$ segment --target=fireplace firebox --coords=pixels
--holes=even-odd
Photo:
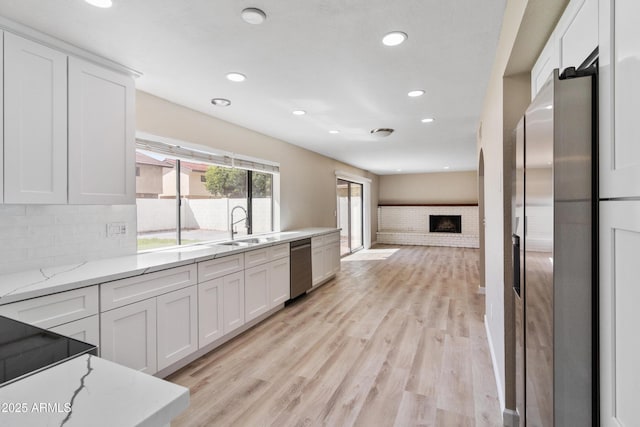
[[[429,231],[433,233],[461,233],[462,229],[461,224],[461,215],[429,215]]]

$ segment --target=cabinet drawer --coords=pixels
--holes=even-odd
[[[98,314],[98,290],[97,286],[92,286],[45,296],[0,306],[0,315],[4,316],[46,329],[93,315]]]
[[[100,295],[101,299],[100,308],[102,312],[156,296],[175,290],[196,284],[197,280],[196,276],[197,270],[195,265],[189,265],[187,266],[151,273],[107,283],[100,285]]]
[[[63,324],[50,329],[53,332],[81,341],[97,346],[99,345],[99,317],[97,314],[86,318]]]
[[[244,254],[236,254],[238,255],[233,255],[198,263],[198,281],[201,283],[205,281],[240,271],[244,269],[245,259]]]
[[[337,232],[336,232],[324,236],[324,244],[327,245],[332,243],[336,243],[340,241],[340,234]]]
[[[269,248],[261,248],[263,249],[258,249],[245,252],[245,268],[248,268],[263,264],[269,261]]]
[[[324,246],[325,242],[324,240],[324,236],[315,236],[317,237],[312,237],[311,242],[312,248],[316,248],[319,247]]]
[[[274,260],[282,258],[287,257],[291,254],[290,253],[289,243],[284,243],[286,244],[281,244],[269,247],[268,249],[270,254],[269,258],[270,260]]]

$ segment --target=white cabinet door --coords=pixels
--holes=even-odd
[[[224,335],[244,325],[245,321],[245,293],[244,272],[238,272],[224,277],[223,284],[223,290],[222,294],[223,298],[223,327]]]
[[[68,148],[69,170],[69,204],[135,204],[135,113],[134,109],[135,91],[133,78],[70,56],[68,67],[68,99],[69,125]]]
[[[548,41],[533,67],[531,71],[531,83],[532,99],[536,96],[539,91],[552,74],[554,69],[559,67],[559,56],[557,46],[557,41],[554,32],[550,37]]]
[[[340,260],[340,246],[339,242],[335,242],[328,245],[325,250],[325,257],[329,257],[328,268],[328,276],[333,276],[339,272],[341,267]]]
[[[199,349],[219,339],[223,334],[223,295],[222,297],[224,278],[218,278],[198,284],[198,315],[199,321],[198,323]]]
[[[245,270],[245,321],[249,321],[264,313],[269,309],[270,303],[269,295],[270,267],[270,263],[261,265]]]
[[[192,286],[162,295],[157,297],[157,370],[163,369],[194,352],[198,349],[198,325],[197,286]]]
[[[572,0],[567,7],[560,20],[554,33],[556,33],[558,49],[560,53],[560,62],[559,69],[563,70],[568,67],[579,67],[595,49],[598,45],[598,0]]]
[[[9,33],[4,33],[4,203],[32,203],[67,204],[67,58],[65,54]]]
[[[637,326],[640,322],[640,312],[637,307],[640,296],[637,268],[640,245],[640,201],[611,201],[600,203],[600,281],[599,285],[600,297],[599,305],[600,315],[600,400],[601,422],[604,427],[637,425],[638,419],[637,405],[640,394],[640,341],[638,337]]]
[[[335,262],[333,258],[335,251],[334,244],[329,244],[323,247],[323,280],[330,278],[334,274],[333,269],[334,271]]]
[[[131,368],[150,374],[157,372],[156,347],[156,297],[105,312],[100,314],[100,339],[101,357]]]
[[[97,314],[89,317],[71,322],[51,328],[50,330],[59,334],[97,346],[100,344],[99,333],[99,318]]]
[[[318,284],[324,280],[324,247],[316,247],[312,249],[312,283],[314,286]]]
[[[281,304],[290,299],[290,257],[286,257],[270,262],[269,267],[270,271],[269,276],[270,280],[269,287],[269,295],[270,301],[269,308],[273,308]]]
[[[640,85],[638,81],[640,57],[640,27],[637,20],[640,15],[640,3],[636,0],[599,0],[599,37],[600,47],[599,70],[599,118],[600,176],[599,189],[601,198],[628,197],[640,197],[640,129],[637,118],[640,107]]]

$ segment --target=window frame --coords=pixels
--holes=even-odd
[[[142,146],[139,143],[135,150],[145,151],[175,159],[176,191],[175,197],[176,203],[176,245],[149,249],[139,250],[138,253],[154,252],[182,246],[187,246],[192,243],[182,244],[182,216],[181,209],[183,197],[181,193],[181,186],[180,179],[182,166],[181,161],[194,161],[212,166],[221,167],[226,167],[232,169],[242,169],[247,171],[246,204],[247,202],[247,235],[253,234],[253,172],[271,175],[270,204],[270,219],[268,223],[270,231],[260,233],[272,233],[278,231],[279,223],[276,219],[277,206],[279,206],[279,165],[272,162],[265,164],[275,169],[277,173],[270,170],[254,170],[242,167],[237,168],[233,164],[233,160],[231,166],[208,161],[204,159],[183,159],[179,156],[175,156],[168,155],[166,151],[155,150],[151,147]],[[249,164],[257,160],[246,157],[243,164]],[[200,243],[223,241],[228,239],[217,239],[199,242]],[[200,148],[198,152],[204,152]]]

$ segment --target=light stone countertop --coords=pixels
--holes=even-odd
[[[189,406],[189,389],[91,355],[83,355],[12,383],[0,388],[0,425],[28,427],[56,426],[81,427],[90,426],[95,427],[130,426],[153,427],[167,425]]]
[[[274,240],[249,246],[227,246],[217,243],[207,243],[119,257],[90,261],[77,264],[31,270],[15,273],[0,275],[0,305],[102,283],[175,267],[196,263],[287,242],[331,233],[340,230],[335,228],[309,228],[300,230],[280,232],[257,235],[243,236],[240,240],[255,237],[273,237]]]

